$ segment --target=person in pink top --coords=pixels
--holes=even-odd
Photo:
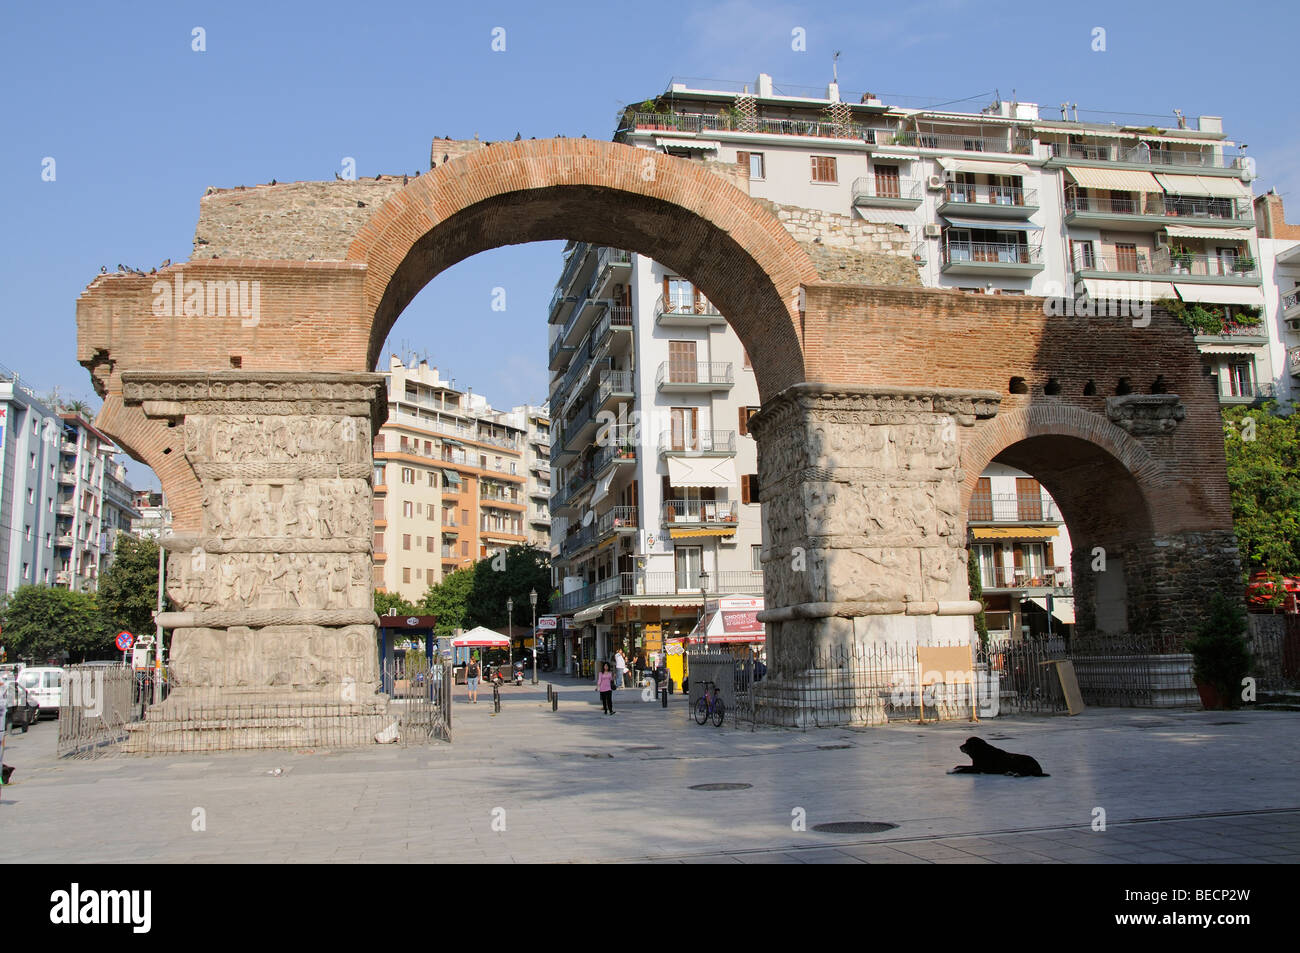
[[[612,698],[614,675],[608,662],[603,662],[601,669],[597,677],[596,689],[600,695],[604,714],[613,715]]]

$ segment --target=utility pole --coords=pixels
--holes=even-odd
[[[537,661],[536,608],[538,596],[535,588],[530,591],[529,597],[532,609],[533,629],[533,670],[532,685],[538,684],[537,667]]]
[[[155,703],[162,702],[163,676],[163,653],[164,639],[163,626],[158,619],[164,609],[165,587],[165,549],[163,542],[166,526],[168,510],[164,496],[159,512],[159,526],[158,545],[159,553],[156,616],[154,676],[155,688]]]

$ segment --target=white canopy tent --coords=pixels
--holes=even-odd
[[[452,647],[481,647],[508,648],[511,642],[506,636],[492,630],[479,626],[452,638],[451,643]]]

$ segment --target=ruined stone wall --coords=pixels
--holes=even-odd
[[[917,267],[911,257],[909,236],[905,227],[857,220],[849,216],[757,199],[758,203],[771,211],[811,258],[821,278],[828,281],[872,285],[922,286]]]

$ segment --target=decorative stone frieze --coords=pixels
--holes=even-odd
[[[1106,414],[1111,421],[1134,436],[1166,435],[1173,432],[1186,415],[1186,409],[1177,394],[1156,394],[1152,395],[1129,395],[1108,397],[1106,401]]]

